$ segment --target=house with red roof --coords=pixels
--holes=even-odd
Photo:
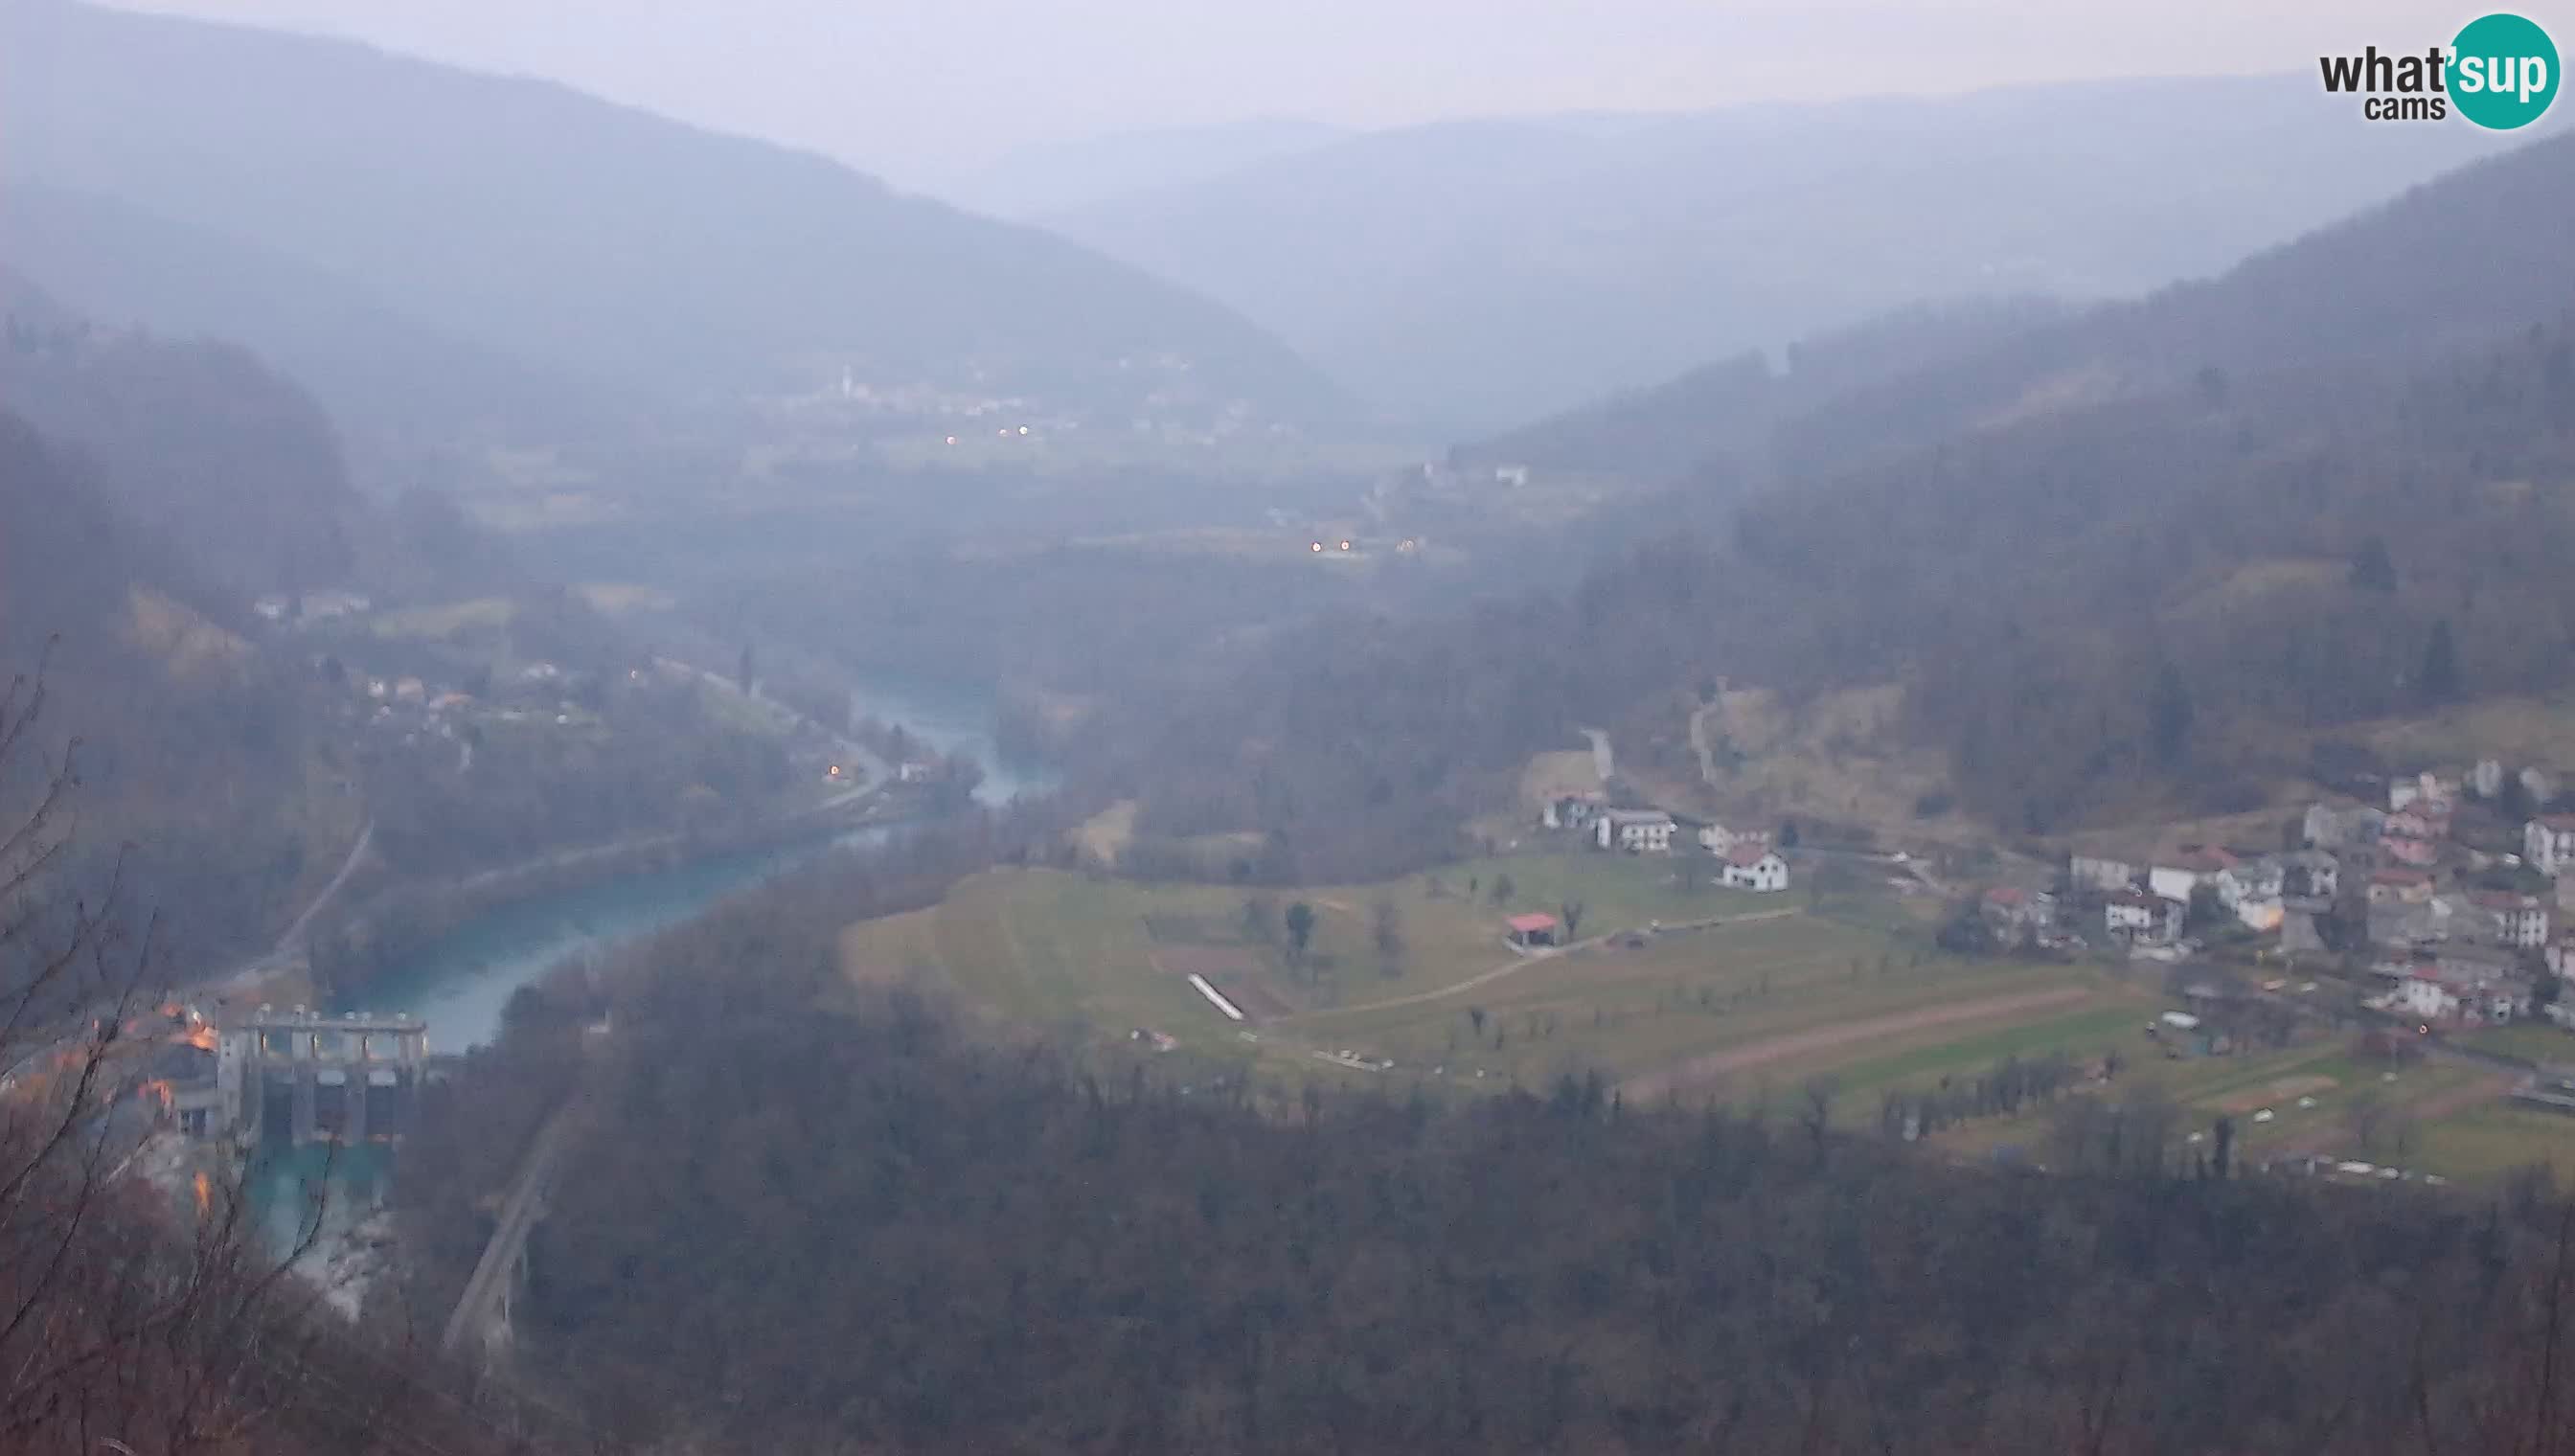
[[[1726,852],[1719,880],[1728,887],[1761,892],[1785,891],[1790,874],[1786,862],[1780,854],[1762,842],[1737,843]]]
[[[1985,920],[2005,941],[2015,941],[2043,934],[2053,926],[2055,901],[2051,894],[2014,885],[2003,885],[1986,889],[1980,897],[1979,910]]]

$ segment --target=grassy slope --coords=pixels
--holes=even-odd
[[[1808,911],[1801,894],[1757,896],[1673,884],[1673,861],[1575,853],[1480,861],[1401,882],[1298,891],[1318,912],[1306,965],[1241,934],[1241,890],[1149,884],[1056,871],[998,870],[969,879],[940,907],[849,927],[843,961],[860,978],[930,973],[1001,1016],[1028,1024],[1081,1024],[1113,1035],[1139,1025],[1167,1032],[1195,1051],[1261,1058],[1274,1069],[1315,1070],[1314,1053],[1346,1049],[1395,1061],[1397,1075],[1484,1086],[1540,1084],[1565,1071],[1625,1076],[1706,1052],[1848,1022],[2040,988],[2073,988],[2087,996],[2080,1006],[1918,1030],[1776,1061],[1742,1083],[1792,1087],[1808,1073],[1858,1061],[1872,1064],[1871,1087],[1934,1065],[1982,1066],[2022,1018],[2039,1022],[2029,1046],[2054,1045],[2073,1009],[2100,1014],[2107,985],[2090,969],[2007,962],[1960,962],[1924,953],[1918,936]],[[1719,927],[1551,956],[1519,958],[1499,940],[1504,912],[1583,900],[1583,934],[1723,916]],[[1249,1043],[1186,983],[1193,951],[1232,957],[1218,982],[1252,992],[1271,1007]],[[1394,904],[1406,945],[1400,963],[1386,967],[1373,946],[1371,905],[1380,898]],[[1504,873],[1515,886],[1508,906],[1493,905],[1490,887]]]

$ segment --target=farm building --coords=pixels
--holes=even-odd
[[[1524,947],[1549,946],[1559,943],[1559,930],[1557,916],[1544,913],[1525,913],[1508,917],[1505,922],[1511,943]]]
[[[2105,930],[2115,939],[2147,941],[2170,941],[2179,938],[2185,907],[2181,902],[2145,890],[2129,888],[2108,895],[2104,905]]]
[[[1787,889],[1788,869],[1785,860],[1775,851],[1760,843],[1737,844],[1727,852],[1720,876],[1721,883],[1729,887],[1765,893]]]
[[[1594,817],[1595,844],[1602,849],[1618,848],[1633,853],[1668,852],[1676,825],[1670,814],[1657,810],[1610,810]]]

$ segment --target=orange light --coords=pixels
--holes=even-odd
[[[211,1201],[211,1186],[208,1174],[201,1170],[194,1175],[193,1186],[198,1212],[202,1216],[209,1212]]]

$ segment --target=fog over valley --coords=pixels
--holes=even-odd
[[[2265,6],[1337,4],[889,5],[0,0],[0,1450],[57,1453],[1676,1451],[2241,1453],[2571,1451],[2575,1005],[2575,150],[2553,79],[2575,12],[2448,16],[2393,0]],[[2335,63],[2369,48],[2479,61],[2344,86]]]

